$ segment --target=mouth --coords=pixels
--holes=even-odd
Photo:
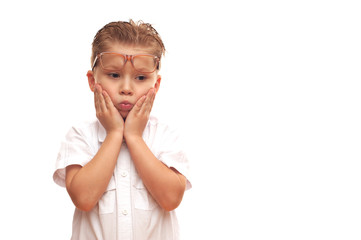
[[[124,101],[118,104],[118,110],[123,111],[128,111],[132,109],[133,108],[133,104],[131,104],[131,103],[127,101]]]

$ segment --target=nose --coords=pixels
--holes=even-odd
[[[122,82],[120,86],[120,89],[119,90],[121,95],[129,95],[129,96],[133,95],[133,92],[130,79],[128,76],[127,78],[126,78],[122,81],[120,82]]]

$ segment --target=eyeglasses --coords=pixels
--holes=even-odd
[[[111,52],[103,52],[98,54],[95,59],[93,64],[92,69],[93,70],[98,60],[100,61],[100,65],[103,70],[110,71],[115,71],[120,70],[124,67],[128,60],[130,61],[134,69],[139,72],[144,73],[151,73],[158,69],[159,69],[159,58],[156,56],[148,54],[125,55],[119,53]]]

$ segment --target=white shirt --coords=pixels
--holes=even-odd
[[[163,210],[152,197],[143,184],[142,180],[137,173],[125,142],[123,142],[113,175],[105,192],[95,207],[90,212],[85,212],[76,208],[74,212],[72,238],[74,240],[147,240],[179,240],[179,228],[175,211],[168,212]],[[99,121],[95,120],[71,129],[62,143],[56,163],[56,170],[53,177],[55,182],[59,185],[65,187],[65,168],[70,165],[76,164],[84,166],[95,156],[106,136],[106,131]],[[180,142],[178,133],[159,121],[155,117],[151,116],[143,133],[143,138],[154,155],[167,166],[174,168],[187,178],[187,189],[192,188],[189,179],[189,164]]]

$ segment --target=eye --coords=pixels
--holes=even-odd
[[[147,77],[142,75],[138,76],[137,75],[136,79],[142,81],[146,80]]]
[[[117,73],[109,73],[108,76],[112,78],[118,78],[121,76]]]

